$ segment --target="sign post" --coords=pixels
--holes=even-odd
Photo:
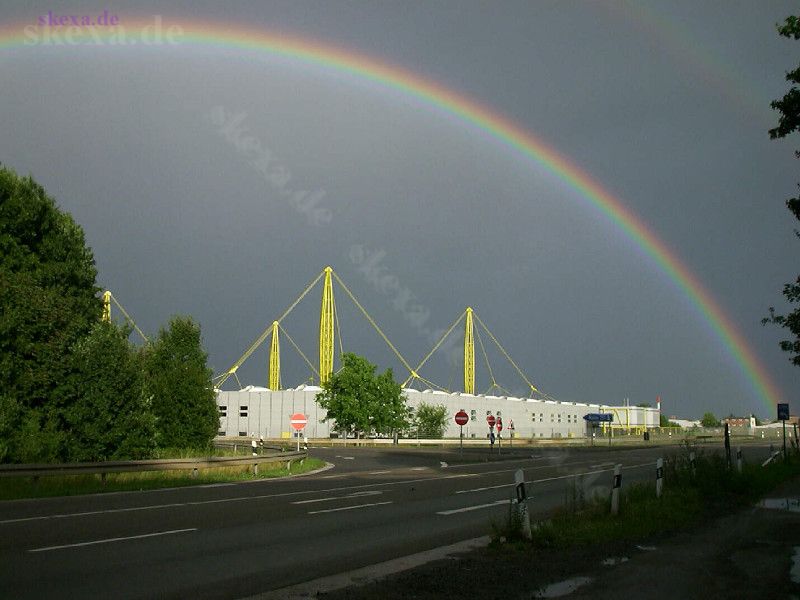
[[[295,434],[297,437],[297,451],[301,450],[300,449],[300,436],[299,432],[303,430],[307,423],[307,418],[305,414],[301,413],[293,413],[290,418],[290,423],[297,433]]]
[[[783,449],[784,461],[787,457],[786,450],[786,431],[785,426],[786,422],[789,418],[789,407],[788,403],[779,403],[777,406],[777,416],[778,420],[782,421],[783,429]]]
[[[509,430],[510,447],[513,448],[514,428],[515,430],[513,419],[510,419],[508,428]]]
[[[498,455],[500,455],[501,451],[501,432],[503,428],[502,418],[498,416],[496,420],[496,428],[498,433],[497,437],[498,445]]]
[[[455,422],[459,425],[460,429],[460,454],[463,458],[463,426],[468,422],[469,418],[466,412],[461,408],[457,414],[456,412],[455,418]]]
[[[493,430],[496,421],[494,416],[490,412],[486,418],[489,429],[490,451],[494,444],[494,434]]]
[[[619,512],[619,496],[622,478],[621,472],[622,464],[617,464],[614,469],[612,486],[611,509],[611,514],[616,516]]]

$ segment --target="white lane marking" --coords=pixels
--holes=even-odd
[[[392,472],[389,470],[384,470],[382,471],[375,471],[367,473],[370,475],[375,475],[386,474]]]
[[[308,512],[309,515],[315,514],[328,513],[351,510],[369,507],[385,505],[394,503],[391,501],[384,501],[386,502],[370,503],[366,504],[343,507],[338,508],[313,511]]]
[[[463,490],[459,490],[454,493],[456,494],[469,493],[473,492],[477,492],[495,489],[498,489],[515,486],[517,484],[502,484],[500,485],[490,486],[471,489]]]
[[[428,469],[428,467],[414,467],[409,470],[413,471],[423,471]]]
[[[305,500],[292,502],[292,504],[298,505],[316,503],[344,499],[384,494],[383,492],[378,490],[371,490],[369,491],[363,491],[343,496],[335,496]]]
[[[348,456],[336,455],[335,458],[341,458],[345,460],[353,460],[356,458],[353,456]]]
[[[481,509],[496,506],[500,504],[507,504],[511,501],[507,500],[500,500],[490,503],[472,506],[449,510],[436,512],[436,514],[441,515],[448,516],[454,514],[463,513]]]
[[[445,478],[447,479],[466,478],[479,476],[477,475],[479,474],[470,473],[466,473],[468,474],[464,474],[450,475]]]
[[[542,599],[557,598],[570,594],[579,588],[593,581],[591,577],[576,577],[571,579],[548,585],[548,586],[539,589],[532,598]]]
[[[100,544],[131,540],[148,538],[182,533],[194,531],[197,531],[197,527],[184,529],[172,530],[132,536],[111,538],[77,543],[37,548],[28,550],[29,553],[42,552],[70,548],[77,547],[81,547]]]
[[[352,490],[368,488],[385,487],[430,482],[452,478],[452,475],[438,477],[436,476],[422,478],[347,486],[317,490],[304,490],[249,496],[245,496],[179,503],[90,511],[75,513],[66,513],[0,520],[0,525],[17,523],[22,522],[98,515],[188,506],[198,506],[210,504],[256,500]],[[480,477],[506,473],[513,473],[517,469],[502,469],[477,473],[475,477]],[[574,473],[565,476],[528,481],[528,483],[534,483],[550,481],[572,477],[586,473]],[[623,469],[633,469],[652,466],[651,462],[635,465],[624,465]],[[563,467],[584,463],[572,463],[561,465]],[[527,467],[528,470],[551,467]],[[264,483],[279,483],[280,479],[273,482],[264,481]],[[347,476],[343,474],[335,477]]]
[[[614,466],[614,463],[600,463],[602,464],[590,465],[591,470],[592,469],[597,469],[612,466]]]

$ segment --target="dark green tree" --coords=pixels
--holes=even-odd
[[[100,316],[101,306],[95,283],[96,271],[91,250],[86,246],[83,232],[70,215],[61,211],[41,186],[30,177],[22,178],[10,169],[0,166],[0,391],[0,430],[4,433],[0,446],[0,461],[51,461],[65,458],[66,425],[65,411],[76,398],[64,387],[71,371],[71,350],[77,341],[86,335]]]
[[[155,447],[155,420],[144,389],[142,354],[128,342],[130,327],[121,328],[115,324],[98,321],[87,336],[81,339],[73,349],[73,379],[77,400],[66,409],[66,421],[70,434],[66,443],[68,459],[78,461],[90,461],[149,458]]]
[[[409,423],[410,410],[407,406],[400,384],[394,381],[392,370],[388,369],[382,374],[376,375],[376,367],[364,358],[351,353],[345,353],[342,358],[342,369],[332,375],[316,398],[320,406],[328,412],[325,421],[333,420],[338,429],[348,434],[352,433],[368,435],[372,433],[389,434],[406,429]]]
[[[771,103],[772,108],[780,113],[777,127],[769,130],[769,134],[772,139],[783,138],[800,129],[800,90],[797,86],[800,82],[800,65],[786,74],[786,79],[790,84],[790,89],[782,98]],[[796,308],[786,315],[777,314],[774,307],[770,307],[768,317],[762,320],[762,323],[772,323],[788,330],[791,335],[790,339],[782,340],[779,344],[783,351],[790,353],[791,361],[794,365],[800,366],[800,308]],[[789,16],[782,25],[778,25],[778,31],[781,36],[796,40],[800,39],[800,19],[796,16]],[[800,303],[800,275],[794,282],[785,284],[783,291],[784,298],[790,305]],[[786,200],[786,205],[796,219],[800,220],[800,197],[794,197]],[[795,151],[795,155],[800,159],[800,152]],[[800,232],[795,230],[796,235],[800,236]]]
[[[202,346],[200,328],[190,317],[172,317],[167,328],[162,328],[157,337],[144,351],[145,388],[156,423],[156,443],[161,448],[187,448],[204,449],[209,447],[218,430],[219,422],[211,371],[207,365],[207,355]]]
[[[446,406],[440,405],[429,405],[425,403],[421,403],[417,408],[414,414],[414,424],[417,428],[419,437],[427,439],[438,439],[442,438],[446,427],[448,415]]]
[[[701,425],[704,427],[715,427],[719,426],[719,420],[710,412],[706,412],[701,419]]]

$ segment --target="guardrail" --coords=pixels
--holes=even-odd
[[[18,464],[0,465],[0,477],[41,477],[63,475],[100,474],[104,477],[108,473],[183,470],[192,470],[195,477],[199,469],[242,466],[252,466],[254,474],[258,473],[259,464],[286,463],[288,469],[293,461],[307,459],[307,451],[299,452],[282,452],[265,455],[242,457],[219,457],[118,461],[83,463],[41,464]]]

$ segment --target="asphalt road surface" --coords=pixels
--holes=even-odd
[[[531,513],[541,514],[564,502],[569,488],[577,483],[587,494],[610,487],[614,463],[623,464],[623,483],[655,477],[655,459],[676,449],[533,448],[505,450],[501,460],[484,449],[465,448],[463,460],[455,450],[312,448],[310,453],[335,465],[332,469],[313,475],[286,479],[163,490],[5,502],[0,502],[0,594],[4,598],[238,598],[346,571],[490,533],[492,520],[499,522],[507,515],[515,470],[524,469]],[[744,452],[758,460],[767,450],[751,445]]]

